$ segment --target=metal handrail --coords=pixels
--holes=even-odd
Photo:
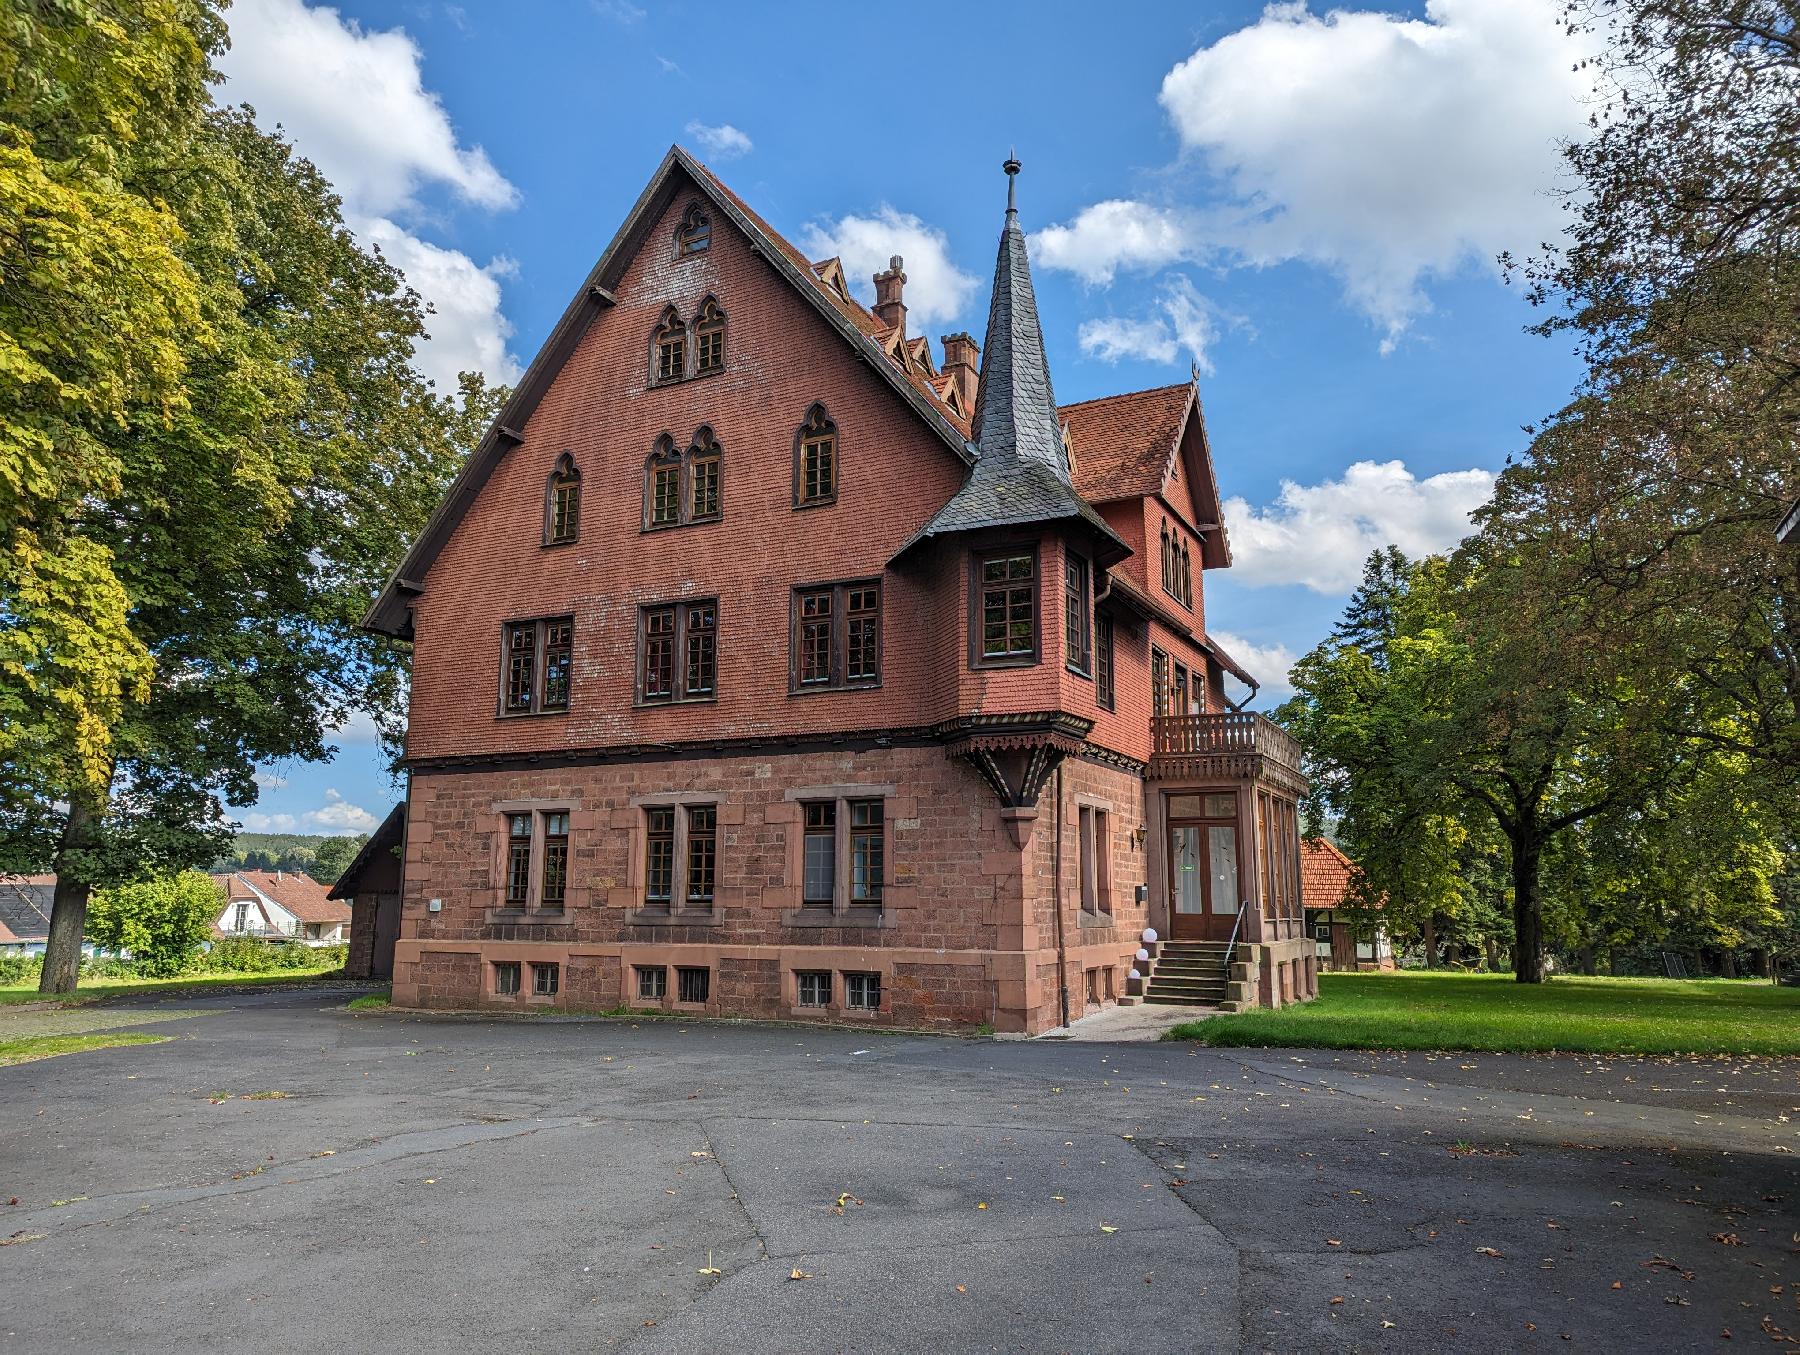
[[[1242,900],[1224,956],[1224,968],[1228,983],[1230,967],[1240,931],[1246,914],[1250,906],[1250,900]]]

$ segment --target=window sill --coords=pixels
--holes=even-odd
[[[1084,909],[1079,911],[1079,928],[1084,929],[1110,929],[1116,926],[1115,918],[1111,913],[1090,911]]]
[[[569,921],[568,909],[525,909],[501,906],[487,908],[484,913],[484,923],[518,923],[539,924],[548,923],[561,924]]]
[[[498,711],[495,718],[502,721],[519,720],[527,720],[537,718],[567,716],[570,712],[568,707],[559,707],[545,710],[534,710]]]
[[[974,657],[970,662],[970,668],[975,670],[994,669],[1013,669],[1037,666],[1041,658],[1035,653],[1028,656]]]
[[[723,520],[722,512],[701,517],[697,517],[682,521],[662,523],[645,523],[640,530],[640,534],[650,534],[678,530],[689,527],[717,524]]]
[[[791,685],[788,693],[790,697],[824,693],[840,693],[877,690],[883,685],[878,677],[874,679],[862,679],[838,684],[818,683],[810,683],[803,685]]]
[[[840,911],[821,907],[802,908],[782,914],[783,925],[794,927],[833,928],[883,928],[893,926],[892,917],[879,908],[854,907]]]
[[[799,511],[834,506],[837,501],[837,496],[834,492],[831,496],[802,500],[796,499],[792,505],[793,511]]]
[[[639,698],[633,702],[634,709],[653,709],[688,706],[716,704],[719,698],[715,695],[649,700]]]
[[[627,926],[715,926],[720,925],[721,919],[716,911],[691,909],[673,910],[643,908],[629,911],[624,919]]]
[[[1088,670],[1073,664],[1065,664],[1065,671],[1071,675],[1075,676],[1088,681],[1093,681],[1093,674]]]
[[[578,536],[554,540],[543,540],[542,549],[556,549],[576,545],[579,541]]]

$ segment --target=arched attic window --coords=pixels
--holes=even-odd
[[[1161,524],[1160,543],[1160,560],[1163,590],[1171,596],[1176,594],[1173,557],[1171,547],[1171,534],[1166,520]]]
[[[681,520],[682,498],[682,456],[671,436],[665,432],[657,441],[646,463],[644,501],[644,524],[646,529],[679,525]]]
[[[687,453],[689,489],[687,521],[701,521],[715,519],[721,515],[722,497],[722,450],[709,426],[702,425],[696,432]]]
[[[809,409],[795,436],[794,502],[797,507],[835,502],[838,487],[836,427],[822,403],[815,403]]]
[[[565,451],[558,459],[547,481],[545,500],[544,542],[546,546],[570,543],[578,539],[580,510],[581,476],[571,454]]]
[[[1187,606],[1192,607],[1192,582],[1190,549],[1185,539],[1179,542],[1181,599]]]
[[[676,233],[676,258],[685,258],[705,251],[710,247],[711,233],[710,219],[699,203],[695,202],[688,207],[681,220]]]
[[[653,335],[651,357],[652,385],[680,381],[686,374],[687,329],[678,311],[671,305],[665,311]]]
[[[725,364],[726,340],[726,316],[713,297],[709,296],[703,303],[695,319],[695,375],[703,375],[722,370]]]

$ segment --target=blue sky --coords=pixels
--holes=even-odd
[[[1055,4],[859,6],[587,3],[443,4],[235,0],[222,100],[250,102],[338,184],[352,228],[384,248],[438,311],[419,365],[442,382],[471,365],[502,381],[517,376],[673,141],[692,147],[767,219],[817,257],[840,253],[862,287],[891,252],[906,255],[912,332],[982,331],[1010,147],[1025,164],[1019,190],[1058,395],[1063,402],[1181,380],[1196,363],[1237,563],[1206,578],[1209,627],[1280,697],[1284,667],[1327,632],[1367,550],[1393,540],[1416,553],[1453,544],[1526,424],[1560,405],[1579,374],[1566,346],[1523,333],[1533,314],[1492,262],[1502,249],[1527,254],[1559,228],[1557,137],[1579,135],[1584,112],[1555,0],[1443,0],[1373,9],[1222,3],[1105,8]],[[352,724],[332,764],[271,767],[247,827],[350,832],[377,821],[395,796],[365,725]]]

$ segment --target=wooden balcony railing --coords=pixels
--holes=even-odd
[[[1157,758],[1192,758],[1225,755],[1257,755],[1296,773],[1301,768],[1301,751],[1293,736],[1265,716],[1251,711],[1152,717],[1153,756]]]

